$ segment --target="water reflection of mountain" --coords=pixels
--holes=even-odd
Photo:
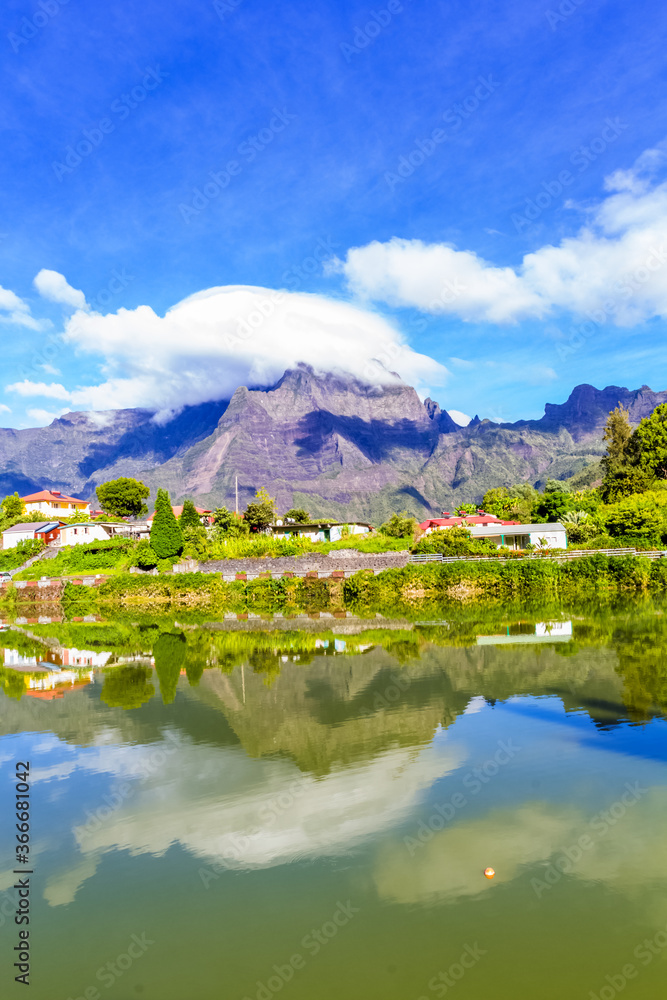
[[[454,629],[371,632],[354,639],[327,639],[299,632],[287,637],[268,632],[246,635],[200,630],[143,632],[140,645],[153,651],[155,670],[147,654],[100,651],[90,654],[101,662],[126,662],[95,674],[89,688],[68,693],[67,704],[43,706],[2,698],[2,731],[43,730],[81,744],[93,743],[102,724],[120,740],[147,743],[160,739],[165,726],[179,731],[196,742],[222,746],[241,745],[251,757],[280,754],[294,760],[300,768],[322,775],[338,764],[370,758],[390,748],[413,747],[429,741],[439,726],[446,728],[479,696],[492,704],[519,695],[558,696],[567,711],[584,711],[601,727],[650,718],[655,706],[667,703],[664,664],[665,628],[660,617],[636,617],[610,623],[591,620],[559,624],[559,641],[544,642],[545,623],[511,626],[481,638],[474,623],[459,635]],[[75,647],[61,647],[60,653],[8,650],[12,662],[54,658],[83,653]],[[540,641],[499,643],[495,639],[503,635]]]
[[[335,765],[370,757],[391,748],[414,746],[429,742],[438,726],[447,727],[466,711],[471,699],[480,695],[488,701],[505,700],[516,695],[559,695],[567,710],[585,710],[599,723],[608,725],[628,717],[622,701],[622,681],[615,671],[616,657],[612,651],[585,652],[563,659],[551,649],[476,647],[464,648],[426,647],[421,656],[400,665],[387,651],[376,647],[360,657],[318,657],[306,668],[294,662],[285,663],[269,688],[263,676],[245,668],[228,675],[206,670],[197,688],[186,689],[187,700],[194,699],[221,712],[245,749],[252,757],[281,753],[293,759],[301,769],[323,774]]]

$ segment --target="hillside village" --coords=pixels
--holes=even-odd
[[[158,488],[153,511],[149,513],[150,487],[136,478],[123,477],[100,484],[96,490],[97,505],[61,490],[45,489],[20,497],[17,492],[2,500],[0,571],[7,574],[38,573],[40,560],[50,559],[50,570],[78,573],[88,564],[105,572],[170,572],[184,563],[202,565],[231,559],[292,557],[333,548],[369,553],[408,551],[412,556],[471,557],[561,553],[574,545],[578,550],[661,549],[667,541],[667,404],[661,404],[633,429],[622,405],[610,412],[603,435],[608,449],[601,463],[602,478],[596,483],[580,486],[575,481],[548,480],[542,492],[529,483],[489,488],[479,504],[467,503],[420,521],[409,511],[395,511],[380,525],[355,519],[313,518],[305,508],[293,507],[281,512],[265,487],[260,487],[242,511],[199,506],[192,497],[175,506],[166,489]]]

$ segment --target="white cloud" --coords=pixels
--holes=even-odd
[[[390,372],[397,372],[405,381],[420,388],[442,384],[448,371],[430,357],[416,353],[389,322],[375,313],[317,295],[279,291],[250,286],[216,287],[196,294],[175,305],[161,318],[147,305],[106,315],[78,310],[65,324],[65,338],[79,349],[103,356],[106,379],[102,384],[74,389],[69,396],[74,409],[104,409],[145,405],[164,412],[179,409],[186,405],[228,396],[240,385],[267,385],[277,380],[285,370],[303,361],[318,370],[344,370],[369,383],[391,382]]]
[[[44,426],[49,424],[53,421],[57,419],[65,413],[69,411],[69,408],[65,408],[55,412],[48,411],[44,409],[32,408],[27,410],[27,415],[40,426]]]
[[[61,371],[57,368],[49,363],[44,363],[37,366],[47,374],[57,376],[61,374]]]
[[[5,404],[0,404],[0,412],[5,412],[10,413],[12,412],[10,407]]]
[[[6,386],[6,391],[13,392],[25,397],[33,397],[37,396],[41,397],[65,400],[69,400],[71,394],[64,386],[58,383],[49,383],[51,384],[33,382],[27,379],[22,382],[14,383]]]
[[[449,415],[459,426],[463,427],[467,426],[470,422],[472,418],[466,414],[457,410],[451,409],[447,411]]]
[[[43,329],[44,323],[37,320],[30,315],[30,306],[13,292],[0,286],[0,323],[11,323],[31,329],[36,330]]]
[[[468,250],[460,250],[450,245],[395,238],[383,243],[377,241],[349,250],[345,260],[337,264],[355,295],[396,306],[411,306],[426,312],[457,316],[464,320],[508,323],[527,318],[539,319],[559,310],[626,327],[667,313],[667,182],[655,185],[646,176],[665,160],[662,150],[651,150],[643,154],[631,170],[619,171],[607,178],[605,187],[611,193],[589,212],[587,222],[575,236],[564,238],[558,246],[546,245],[525,256],[517,268],[497,266]]]
[[[40,295],[47,300],[79,309],[87,308],[85,297],[83,292],[70,286],[63,275],[53,270],[41,269],[32,282]]]

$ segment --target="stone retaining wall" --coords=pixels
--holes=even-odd
[[[289,574],[296,577],[346,578],[361,570],[371,570],[376,574],[388,569],[405,567],[408,563],[409,552],[361,553],[351,549],[344,553],[339,550],[329,554],[317,553],[291,557],[230,559],[204,562],[194,566],[183,567],[180,572],[200,571],[206,573],[221,572],[225,581],[232,582],[237,579],[256,579],[264,577],[279,577]]]

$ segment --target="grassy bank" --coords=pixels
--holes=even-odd
[[[660,593],[667,590],[667,560],[654,562],[644,557],[593,555],[562,564],[553,560],[460,562],[449,564],[410,565],[402,569],[386,570],[376,576],[370,571],[361,571],[346,580],[298,578],[224,582],[220,574],[203,573],[145,576],[126,573],[111,576],[96,589],[67,584],[62,603],[69,616],[126,608],[166,611],[170,608],[221,613],[251,611],[255,613],[352,610],[363,615],[378,612],[388,615],[415,613],[415,609],[450,602],[541,601],[566,598],[588,599],[593,595],[605,597],[621,594]],[[10,589],[3,601],[8,614],[20,605],[22,592]]]

